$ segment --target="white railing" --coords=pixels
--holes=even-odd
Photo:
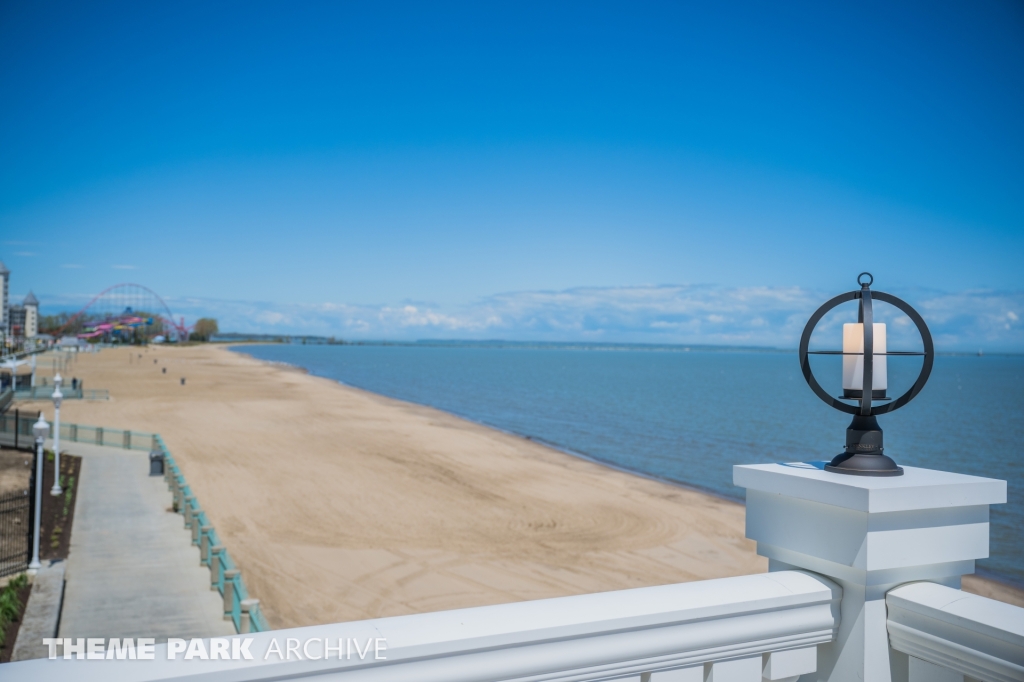
[[[40,660],[16,664],[3,672],[7,681],[57,679],[129,681],[166,680],[242,680],[317,679],[356,682],[580,682],[616,679],[646,681],[752,682],[790,680],[815,670],[817,645],[832,641],[839,622],[840,589],[829,580],[801,571],[782,572],[568,597],[252,634],[249,649],[253,660],[183,660],[184,652],[168,661],[165,645],[156,647],[154,660]],[[330,658],[323,658],[325,640],[331,647]]]
[[[892,648],[912,657],[910,674],[911,682],[939,681],[942,673],[931,670],[932,666],[985,682],[1007,682],[1024,680],[1024,609],[933,583],[921,582],[905,585],[890,591],[886,596],[888,633]],[[917,661],[924,661],[929,666],[919,666]]]

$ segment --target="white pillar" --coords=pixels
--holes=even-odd
[[[55,411],[54,419],[53,440],[55,460],[54,477],[54,483],[50,491],[50,495],[59,496],[62,492],[60,484],[60,409],[63,396],[60,390],[62,379],[59,373],[54,377],[55,389],[52,398],[54,403]]]
[[[734,466],[734,484],[747,489],[746,535],[757,542],[757,553],[769,558],[769,571],[803,569],[827,576],[842,586],[841,619],[836,641],[819,647],[817,674],[821,682],[907,682],[908,657],[890,649],[886,625],[885,593],[895,586],[911,581],[928,580],[959,589],[961,576],[975,572],[975,560],[989,556],[989,505],[1006,502],[1006,481],[904,466],[903,477],[874,477],[838,474],[822,471],[823,462]]]

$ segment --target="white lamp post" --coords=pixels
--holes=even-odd
[[[30,388],[34,389],[35,385],[36,375],[37,359],[35,354],[32,355],[31,369],[31,373]]]
[[[46,438],[49,434],[49,425],[43,417],[44,413],[40,412],[38,421],[34,424],[33,431],[36,442],[36,458],[34,516],[33,549],[32,558],[28,569],[33,573],[41,567],[39,556],[41,509],[43,462],[43,445]]]
[[[61,391],[62,378],[59,373],[54,377],[55,389],[52,398],[54,403],[55,411],[54,431],[53,436],[55,460],[54,483],[51,489],[50,494],[54,496],[59,496],[62,492],[60,484],[60,408],[63,396]]]

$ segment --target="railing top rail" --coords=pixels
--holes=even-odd
[[[155,434],[148,432],[135,431],[131,429],[124,429],[113,427],[105,427],[74,423],[78,428],[87,429],[102,429],[107,432],[120,432],[129,431],[140,437],[152,438]]]
[[[918,582],[897,587],[886,594],[886,604],[888,613],[887,626],[892,648],[933,664],[948,668],[981,680],[1024,680],[1024,609],[1011,605],[930,582]]]
[[[137,680],[178,679],[243,680],[298,679],[329,674],[352,674],[352,679],[397,682],[492,682],[497,679],[524,682],[582,682],[733,659],[757,657],[765,653],[804,648],[831,641],[837,628],[840,588],[826,579],[796,570],[765,574],[457,610],[251,634],[253,660],[167,661],[165,645],[156,647],[156,660],[134,663],[123,661],[41,661],[13,666],[11,680],[28,680],[45,669],[52,676],[73,665],[78,679],[100,679]],[[283,660],[271,651],[272,641],[283,649],[288,638],[302,642],[318,638],[319,644],[358,641],[360,649],[378,640],[386,642],[386,660],[374,660],[373,650],[365,660],[357,656]]]
[[[132,434],[132,438],[147,439],[159,438],[159,435],[154,433],[137,431],[129,429],[124,429],[109,427],[103,427],[69,422],[62,423],[62,431],[74,427],[81,430],[91,431],[101,430],[105,433],[111,435],[121,434],[128,432]],[[29,419],[34,421],[36,417],[34,413],[25,412],[22,416],[22,420]]]

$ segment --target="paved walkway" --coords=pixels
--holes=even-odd
[[[162,476],[148,477],[148,453],[77,443],[62,444],[62,450],[83,457],[59,631],[59,637],[153,637],[163,643],[170,637],[209,637],[235,634],[232,624],[222,619],[222,601],[218,592],[209,590],[209,571],[200,565],[199,549],[192,544],[182,516],[168,511],[172,497]]]

